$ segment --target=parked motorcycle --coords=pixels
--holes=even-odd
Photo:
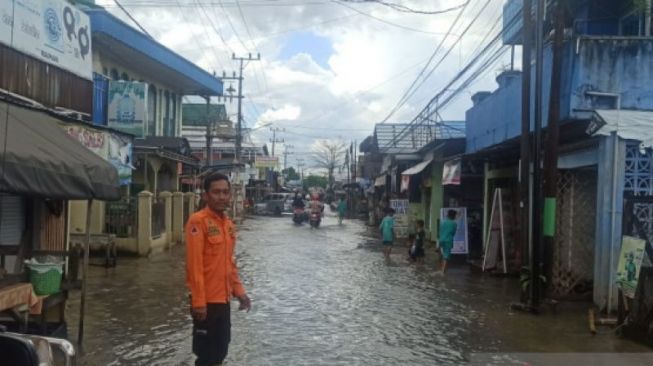
[[[304,208],[302,207],[296,207],[293,212],[293,222],[298,225],[301,225],[304,221],[308,221],[308,217],[307,216]]]
[[[76,364],[75,355],[75,347],[68,341],[63,339],[32,335],[6,332],[4,327],[0,326],[0,355],[2,355],[2,364],[17,366],[58,366],[53,355],[53,348],[56,347],[63,355],[64,366],[72,366]]]
[[[321,213],[317,211],[313,211],[310,213],[310,217],[309,222],[312,228],[318,228],[321,222]]]

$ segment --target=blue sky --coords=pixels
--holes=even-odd
[[[297,54],[302,53],[306,53],[310,55],[316,63],[325,69],[329,69],[328,60],[334,51],[330,40],[327,38],[319,36],[311,32],[296,32],[291,34],[284,40],[282,49],[279,55],[279,60],[288,60]]]

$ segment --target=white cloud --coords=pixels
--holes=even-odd
[[[301,107],[287,104],[282,107],[277,109],[269,109],[262,113],[256,123],[256,127],[264,124],[269,123],[284,121],[292,121],[296,120],[301,114]]]
[[[242,55],[261,53],[262,60],[249,63],[245,70],[244,93],[246,97],[243,109],[248,127],[272,123],[287,130],[282,135],[286,142],[295,146],[295,157],[308,159],[313,142],[321,138],[359,142],[373,131],[373,125],[384,118],[412,82],[440,41],[457,14],[427,15],[401,13],[377,4],[350,4],[356,9],[387,21],[423,31],[413,32],[386,24],[331,2],[289,6],[260,6],[261,2],[240,2],[249,33],[234,2],[224,1],[224,7],[204,5],[200,10],[195,0],[179,0],[183,8],[158,6],[153,8],[129,6],[129,0],[122,3],[156,39],[209,71],[230,73],[238,67],[231,59],[231,52]],[[405,122],[410,120],[423,108],[427,101],[449,81],[477,47],[501,11],[502,0],[492,0],[492,5],[483,14],[478,22],[426,83],[393,118],[391,122]],[[333,50],[326,69],[317,64],[308,53],[300,53],[288,59],[278,58],[284,42],[293,31],[312,32],[331,41]],[[465,110],[471,106],[470,94],[481,89],[494,89],[494,73],[492,68],[487,76],[440,114],[449,119],[463,119]],[[420,9],[441,9],[461,4],[464,0],[443,0],[427,2],[420,0],[401,0],[402,5]],[[485,2],[472,1],[454,33],[460,33]],[[269,128],[253,132],[254,138],[262,144],[271,138]],[[113,14],[132,24],[110,0],[101,0]],[[236,102],[227,106],[230,114],[236,114]],[[450,46],[455,38],[450,38],[444,46]]]

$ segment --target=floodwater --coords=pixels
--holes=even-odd
[[[344,226],[338,226],[334,217],[327,217],[319,229],[293,225],[290,218],[249,218],[241,229],[237,251],[241,277],[253,301],[253,310],[249,313],[235,311],[238,304],[232,304],[232,341],[227,361],[229,365],[453,365],[468,363],[473,354],[483,352],[648,352],[652,350],[609,334],[589,335],[585,315],[588,304],[560,305],[556,312],[537,316],[509,312],[508,303],[517,299],[515,279],[497,278],[471,273],[466,265],[454,266],[445,278],[434,275],[432,262],[420,269],[406,263],[404,246],[396,249],[389,264],[384,260],[375,234],[358,221],[346,221]],[[146,258],[122,259],[116,269],[90,268],[85,339],[81,365],[192,365],[190,317],[184,280],[184,248],[180,246],[169,251]],[[75,295],[68,304],[69,334],[75,340],[79,297]]]

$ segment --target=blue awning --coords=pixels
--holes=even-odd
[[[83,9],[90,16],[93,39],[93,48],[105,52],[111,57],[122,63],[128,63],[132,69],[147,77],[160,80],[163,74],[168,85],[173,85],[185,95],[217,96],[223,94],[223,84],[221,80],[146,35],[123,22],[102,8]]]

